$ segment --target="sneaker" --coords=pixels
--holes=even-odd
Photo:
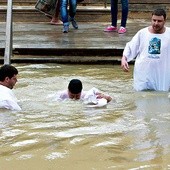
[[[78,29],[78,24],[77,26],[76,20],[72,19],[74,20],[70,20],[72,24],[72,26],[76,29]]]
[[[105,32],[113,32],[117,31],[117,27],[111,26],[109,26],[105,28],[104,31]]]
[[[69,29],[69,26],[68,25],[64,25],[63,28],[63,33],[68,33]]]
[[[118,31],[119,34],[123,34],[126,33],[127,29],[126,31],[126,28],[121,26]]]

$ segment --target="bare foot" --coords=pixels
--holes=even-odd
[[[50,24],[53,25],[62,25],[64,23],[60,20],[51,20]]]

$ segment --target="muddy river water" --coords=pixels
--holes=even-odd
[[[119,66],[107,65],[70,65],[48,64],[17,64],[16,66],[19,71],[18,82],[13,90],[18,99],[22,109],[19,113],[1,109],[0,112],[0,170],[108,170],[112,169],[119,170],[129,169],[133,170],[144,169],[150,170],[157,169],[161,170],[170,169],[170,99],[167,92],[135,92],[132,87],[133,80],[132,75],[132,66],[130,73],[124,73]],[[66,89],[68,82],[73,78],[79,78],[83,83],[84,90],[88,90],[93,87],[97,88],[113,97],[113,99],[105,108],[87,108],[81,101],[69,101],[59,102],[51,100],[49,96],[60,90]]]

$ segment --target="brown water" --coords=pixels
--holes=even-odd
[[[142,169],[157,169],[161,170],[170,169],[170,100],[167,93],[157,92],[134,92],[132,86],[132,71],[129,73],[124,73],[119,66],[107,65],[97,65],[93,66],[89,65],[66,65],[48,64],[30,65],[15,65],[19,71],[18,83],[14,91],[18,99],[20,99],[20,104],[23,110],[20,112],[13,112],[0,109],[0,170],[93,170],[118,169],[122,170],[127,169],[135,170]],[[50,99],[49,96],[59,90],[66,89],[68,82],[73,78],[78,78],[82,80],[85,90],[95,87],[112,96],[114,100],[108,104],[106,108],[87,108],[79,101],[75,101],[55,102]]]

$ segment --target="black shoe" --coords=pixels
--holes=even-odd
[[[72,26],[76,29],[78,29],[78,26],[75,20],[73,19],[74,20],[70,20],[72,24]]]
[[[69,27],[70,26],[66,25],[64,26],[63,27],[63,33],[68,33],[69,29]]]

